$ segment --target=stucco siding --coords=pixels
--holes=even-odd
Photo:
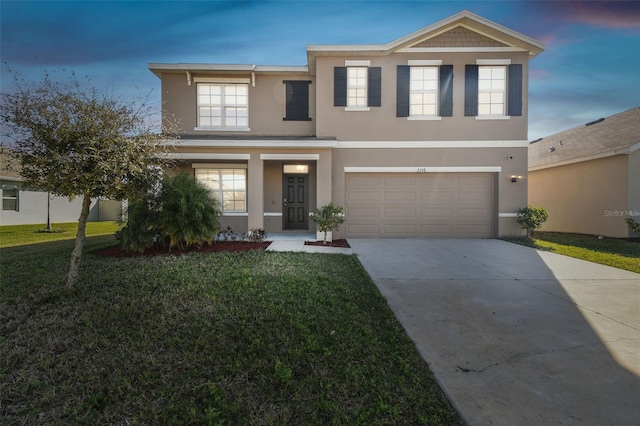
[[[256,135],[268,135],[307,136],[315,134],[315,89],[312,81],[309,88],[309,114],[312,121],[287,121],[283,120],[286,114],[286,97],[284,80],[298,80],[313,81],[315,76],[292,76],[284,75],[255,75],[255,86],[249,82],[249,125],[250,131],[224,131],[224,135],[238,135],[248,137]],[[173,117],[178,124],[178,133],[186,135],[208,135],[217,134],[221,132],[194,130],[197,126],[197,83],[193,81],[189,87],[185,73],[164,73],[162,77],[162,99],[164,107],[163,113],[165,120],[169,121]],[[215,78],[249,78],[249,75],[216,75]],[[198,78],[194,74],[191,79]]]
[[[318,57],[317,62],[317,102],[320,107],[317,112],[317,136],[322,137],[335,137],[339,140],[483,140],[527,140],[527,129],[528,55],[524,52],[510,52],[497,54],[485,53],[429,53],[399,53],[381,57],[360,57],[354,58]],[[474,117],[465,117],[464,112],[465,64],[475,64],[477,59],[498,59],[510,59],[512,64],[523,64],[523,81],[522,116],[511,117],[507,120],[478,120]],[[422,59],[442,60],[442,64],[454,65],[453,102],[453,116],[434,120],[409,120],[405,117],[396,117],[397,79],[397,65],[407,65],[409,60],[424,60]],[[367,111],[345,111],[345,107],[335,107],[333,98],[334,88],[334,67],[345,65],[345,59],[370,60],[370,67],[381,67],[382,77],[382,101],[380,107],[372,107]]]
[[[624,221],[628,209],[629,179],[628,175],[629,159],[627,154],[609,157],[529,172],[529,203],[534,206],[547,208],[550,216],[541,230],[548,231],[591,234],[613,237],[628,237],[628,228]]]

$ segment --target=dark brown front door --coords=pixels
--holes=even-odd
[[[309,229],[308,205],[309,201],[308,190],[308,175],[288,174],[283,174],[283,211],[284,229]]]

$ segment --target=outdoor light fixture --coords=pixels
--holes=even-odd
[[[515,183],[516,182],[520,179],[522,179],[522,176],[520,175],[511,175],[511,182]]]

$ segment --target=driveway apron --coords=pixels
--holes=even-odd
[[[640,425],[640,274],[634,273],[496,240],[414,239],[349,239],[349,243],[425,360],[450,400],[467,423],[473,425]]]

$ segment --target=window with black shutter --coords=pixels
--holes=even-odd
[[[347,106],[347,67],[334,67],[334,106]]]
[[[478,65],[465,65],[465,116],[478,116]]]
[[[284,80],[283,82],[286,87],[286,113],[283,120],[288,121],[310,121],[309,112],[309,86],[312,81],[302,80]]]
[[[426,119],[440,117],[449,117],[453,115],[453,65],[425,66],[399,65],[397,69],[397,117],[412,117],[418,119]]]
[[[523,79],[522,64],[510,64],[508,68],[508,116],[522,116],[522,89]]]
[[[410,66],[404,65],[397,65],[397,117],[409,117],[410,103]]]

